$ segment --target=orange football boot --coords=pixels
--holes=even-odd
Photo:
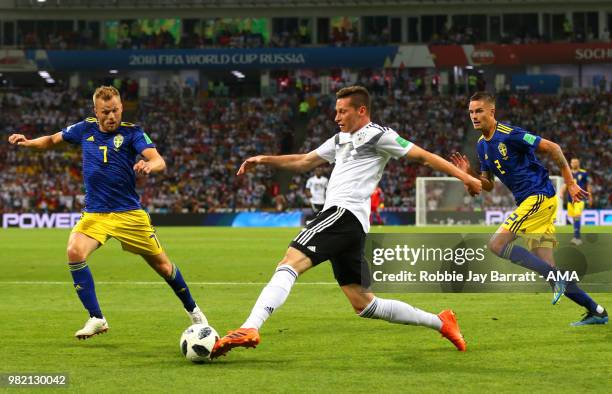
[[[240,328],[232,331],[228,331],[228,334],[218,340],[213,347],[211,354],[211,358],[213,359],[224,355],[232,349],[236,347],[240,347],[255,348],[260,342],[260,338],[258,330],[255,328]]]
[[[459,351],[466,351],[466,341],[461,333],[457,322],[455,313],[451,310],[444,310],[438,314],[438,316],[442,322],[442,326],[440,330],[441,335],[446,338],[454,344]]]

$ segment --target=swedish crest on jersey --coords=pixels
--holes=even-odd
[[[117,150],[120,148],[124,141],[124,137],[120,134],[117,134],[113,139],[113,143],[116,150]]]
[[[507,148],[505,144],[503,143],[499,143],[498,145],[498,149],[501,155],[505,158],[507,157]]]

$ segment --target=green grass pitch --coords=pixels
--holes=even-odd
[[[72,336],[87,318],[73,290],[64,255],[69,230],[0,230],[1,263],[0,294],[0,373],[68,373],[70,387],[59,392],[303,392],[578,392],[609,392],[612,369],[612,338],[610,325],[574,328],[567,324],[579,318],[582,311],[566,298],[558,306],[550,306],[550,294],[384,294],[436,313],[449,307],[455,310],[468,344],[468,352],[460,353],[437,333],[426,328],[397,325],[358,318],[334,282],[329,263],[319,266],[301,277],[284,306],[274,313],[262,329],[262,342],[257,349],[238,349],[211,364],[198,365],[187,362],[179,352],[178,339],[190,322],[169,287],[138,257],[122,251],[114,239],[88,259],[97,283],[98,298],[111,327],[107,334],[79,342]],[[181,269],[196,299],[219,334],[239,326],[248,315],[250,308],[298,229],[167,228],[158,228],[158,234],[169,256]],[[493,231],[485,228],[432,228],[427,231]],[[388,232],[426,231],[412,227],[373,228]],[[596,301],[611,307],[612,294],[594,294]]]

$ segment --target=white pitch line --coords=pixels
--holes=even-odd
[[[0,285],[72,285],[72,282],[52,281],[0,281]],[[132,285],[155,286],[153,285],[167,286],[167,283],[160,281],[155,282],[137,281],[134,282],[130,281],[96,281],[95,284],[108,285]],[[231,286],[234,285],[239,286],[243,285],[248,286],[252,285],[261,286],[268,284],[267,282],[189,282],[188,285],[210,285],[214,286],[219,285],[227,285]],[[296,282],[297,285],[337,285],[337,282]]]

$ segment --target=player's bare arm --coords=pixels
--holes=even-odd
[[[560,169],[562,177],[564,178],[565,184],[573,202],[577,202],[589,197],[589,193],[578,186],[578,185],[573,178],[570,167],[559,145],[549,140],[542,138],[540,143],[536,149],[536,152],[548,154]]]
[[[482,185],[482,189],[489,192],[494,189],[494,176],[491,172],[485,171],[481,172],[481,174],[477,174],[474,169],[472,169],[469,161],[466,155],[463,155],[457,152],[450,156],[451,161],[456,167],[474,177],[481,180]]]
[[[147,160],[141,160],[136,163],[133,168],[137,174],[148,174],[152,172],[159,172],[165,170],[166,166],[165,161],[158,152],[156,148],[148,148],[142,151],[142,156]]]
[[[434,154],[415,145],[408,151],[406,156],[410,159],[416,160],[422,163],[430,166],[434,169],[455,177],[462,181],[467,186],[468,190],[472,195],[481,193],[482,188],[482,184],[481,180],[458,168],[438,155]]]
[[[11,144],[43,150],[53,148],[54,146],[63,142],[62,133],[58,131],[56,134],[39,137],[31,140],[26,137],[22,134],[13,134],[9,136],[8,141]]]
[[[327,163],[327,161],[319,156],[315,151],[305,154],[281,155],[278,156],[262,155],[249,158],[243,162],[236,175],[242,175],[258,165],[266,165],[285,170],[289,170],[295,172],[307,172],[323,164]]]

